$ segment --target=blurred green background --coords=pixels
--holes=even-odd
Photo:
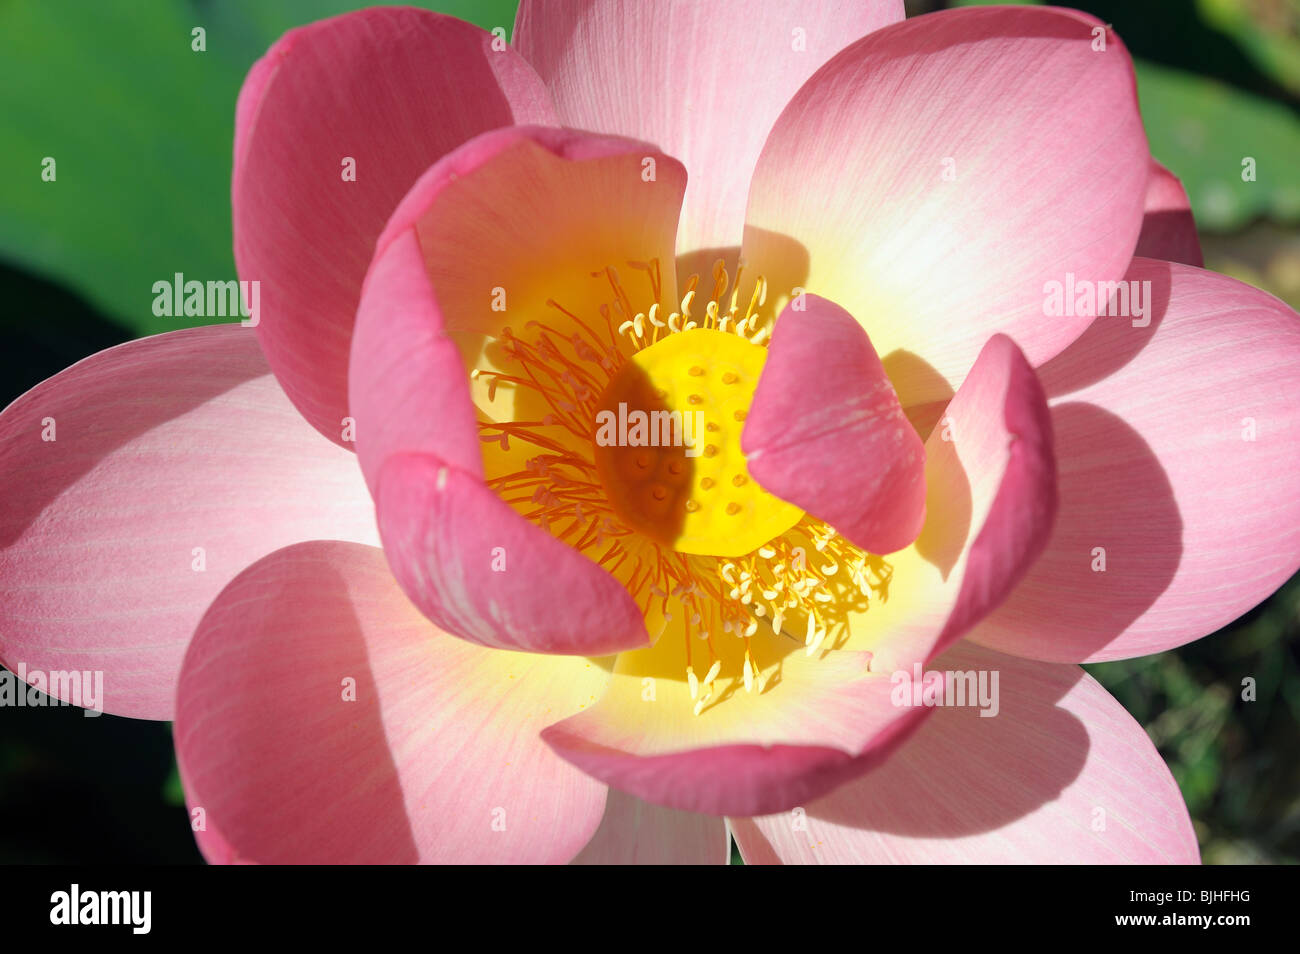
[[[234,278],[229,217],[229,180],[235,98],[247,68],[285,29],[364,4],[337,0],[0,0],[0,341],[0,405],[93,351],[142,335],[175,329],[194,319],[156,318],[150,310],[152,282],[173,272]],[[1139,93],[1153,152],[1188,188],[1210,268],[1249,281],[1300,308],[1300,0],[1100,0],[1075,4],[1113,25],[1137,60]],[[1300,855],[1300,576],[1263,605],[1213,636],[1160,656],[1088,667],[1146,727],[1183,789],[1208,863],[1295,862]],[[198,862],[175,772],[168,726],[107,716],[85,720],[77,709],[0,709],[0,862]],[[490,28],[513,23],[513,0],[442,0],[424,4]],[[45,156],[57,159],[57,186],[39,181]],[[915,0],[907,6],[912,16],[951,4]],[[1257,680],[1257,701],[1240,699],[1245,677]],[[1256,159],[1256,182],[1241,181],[1245,156]],[[206,51],[191,50],[194,27],[205,29]]]

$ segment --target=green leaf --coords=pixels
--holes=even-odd
[[[1140,60],[1135,63],[1142,113],[1153,155],[1184,181],[1199,228],[1213,230],[1233,229],[1264,215],[1282,223],[1300,222],[1300,121],[1285,107],[1214,81]],[[1243,179],[1250,165],[1245,161],[1253,159],[1254,181]]]
[[[1300,0],[1271,0],[1265,3],[1243,3],[1239,0],[1197,0],[1197,10],[1202,20],[1232,38],[1257,67],[1275,82],[1295,95],[1300,95]]]
[[[288,28],[364,5],[344,0],[223,0],[219,3],[105,3],[100,0],[8,0],[0,5],[0,169],[0,257],[70,287],[140,336],[211,320],[154,317],[152,285],[178,272],[203,281],[234,278],[229,193],[235,100],[248,67]],[[488,27],[513,25],[514,0],[447,0],[429,5]],[[205,29],[205,51],[192,50],[192,29]],[[54,160],[54,181],[42,180],[46,157]]]

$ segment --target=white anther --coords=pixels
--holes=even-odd
[[[696,292],[692,288],[683,298],[681,302],[682,312],[683,315],[689,318],[691,306],[694,300]]]

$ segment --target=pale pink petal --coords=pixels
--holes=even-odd
[[[884,760],[929,712],[894,706],[888,677],[868,671],[869,654],[836,652],[810,659],[792,639],[782,659],[756,659],[769,684],[751,693],[739,684],[739,674],[726,673],[717,683],[717,702],[695,715],[686,684],[664,676],[685,671],[685,658],[666,661],[661,646],[681,645],[682,629],[671,625],[654,651],[620,654],[609,689],[596,705],[545,730],[542,737],[562,756],[600,780],[644,800],[685,811],[721,815],[747,815],[780,810],[816,797]],[[647,681],[656,688],[647,698]]]
[[[730,836],[723,818],[678,811],[649,803],[610,788],[607,797],[604,816],[594,836],[574,860],[574,864],[607,865],[716,865],[730,863]]]
[[[176,737],[178,760],[191,811],[200,807],[219,839],[199,839],[210,860],[242,860],[266,863],[565,862],[577,854],[600,825],[605,789],[553,755],[536,735],[543,724],[593,701],[609,677],[592,661],[486,651],[440,633],[417,612],[394,585],[380,550],[353,544],[314,541],[278,551],[243,572],[222,592],[202,621],[185,659],[178,690]]]
[[[1203,265],[1203,257],[1189,200],[1181,182],[1166,168],[1152,158],[1145,202],[1145,212],[1142,228],[1134,255],[1179,262],[1199,267]]]
[[[855,617],[846,647],[874,652],[873,670],[891,672],[932,656],[954,641],[1002,601],[1031,566],[1048,540],[1056,507],[1055,467],[1050,420],[1043,390],[1023,354],[1008,337],[992,337],[926,442],[926,524],[913,546],[888,557],[893,570],[888,598]]]
[[[390,8],[360,11],[295,29],[281,38],[251,70],[237,104],[233,198],[236,261],[241,279],[261,282],[258,334],[274,370],[296,406],[326,435],[338,442],[348,413],[346,376],[351,333],[362,281],[379,232],[403,195],[432,162],[480,132],[520,122],[552,122],[555,114],[536,73],[512,49],[492,50],[493,35],[453,18],[415,9]],[[355,179],[349,177],[349,161],[355,164]]]
[[[784,309],[776,324],[768,355],[743,429],[742,443],[749,472],[764,488],[835,527],[839,534],[868,552],[884,555],[915,541],[925,517],[925,452],[921,439],[903,413],[892,386],[866,334],[853,317],[833,303],[811,295]]]
[[[620,583],[596,563],[515,512],[477,477],[431,455],[397,454],[388,459],[377,482],[376,505],[385,552],[398,582],[421,611],[449,633],[483,646],[540,653],[600,655],[644,647],[650,642],[640,609]]]
[[[1141,226],[1149,156],[1137,106],[1131,60],[1117,36],[1089,15],[1048,7],[953,9],[886,27],[845,49],[807,82],[777,122],[758,161],[750,194],[743,255],[751,274],[766,276],[774,308],[801,288],[834,301],[863,323],[905,406],[949,398],[990,335],[1000,331],[1014,338],[1035,366],[1060,351],[1086,327],[1087,319],[1045,315],[1046,284],[1073,275],[1082,280],[1119,280],[1128,264]]]
[[[977,641],[1005,651],[1052,661],[1096,661],[1144,655],[1180,645],[1217,630],[1267,597],[1300,568],[1300,415],[1293,396],[1300,391],[1300,316],[1275,298],[1232,279],[1184,265],[1137,258],[1127,278],[1150,283],[1145,317],[1103,317],[1068,351],[1042,369],[1043,382],[1053,396],[1052,418],[1057,440],[1061,503],[1056,529],[1043,556],[1004,605],[971,635]]]
[[[680,3],[669,0],[621,0],[600,4],[574,0],[522,0],[517,15],[513,42],[549,85],[563,125],[645,139],[684,161],[691,176],[677,248],[682,252],[734,249],[740,243],[750,174],[774,120],[810,75],[847,44],[904,16],[902,0],[767,0],[757,4],[738,0]]]
[[[319,537],[377,543],[373,509],[353,455],[322,438],[292,407],[267,366],[252,331],[234,324],[179,331],[126,343],[87,358],[21,396],[0,417],[0,462],[5,503],[0,521],[0,658],[10,669],[103,671],[106,711],[140,718],[171,719],[177,672],[194,627],[218,591],[249,563],[282,546]]]
[[[187,796],[186,805],[190,814],[190,822],[196,843],[205,860],[211,865],[245,865],[254,863],[243,857],[237,851],[219,832],[204,811],[194,812],[196,807]]]
[[[961,643],[926,667],[931,672],[998,673],[997,715],[984,717],[993,707],[941,707],[886,764],[827,796],[785,813],[731,822],[746,863],[919,864],[1145,864],[1198,863],[1196,838],[1178,787],[1143,729],[1094,679],[1076,667],[1030,662]]]

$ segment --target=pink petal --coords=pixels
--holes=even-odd
[[[624,587],[596,563],[516,513],[477,477],[430,455],[398,454],[389,458],[379,478],[375,499],[384,549],[398,582],[420,610],[447,632],[483,646],[540,653],[602,655],[647,646],[649,641],[641,610]]]
[[[1086,327],[1087,319],[1045,316],[1045,284],[1074,275],[1084,280],[1119,280],[1127,266],[1140,229],[1149,155],[1137,107],[1131,61],[1119,38],[1107,30],[1105,52],[1092,49],[1098,20],[1075,11],[1019,7],[949,10],[883,28],[846,49],[809,80],[778,120],[759,158],[750,195],[743,255],[752,273],[765,275],[777,306],[798,287],[833,300],[863,323],[905,406],[949,398],[987,339],[996,332],[1011,334],[1035,366],[1060,351]]]
[[[360,465],[372,486],[384,461],[394,452],[427,449],[467,472],[482,477],[483,467],[477,426],[464,361],[454,341],[446,335],[433,295],[418,238],[412,229],[398,234],[373,262],[358,314],[350,388],[351,407],[360,425],[357,446]]]
[[[325,440],[296,413],[270,372],[252,332],[235,324],[179,331],[131,342],[93,355],[25,393],[0,416],[0,467],[6,504],[0,517],[0,657],[11,669],[103,671],[106,711],[139,718],[171,719],[177,672],[194,627],[213,598],[244,566],[279,547],[315,537],[377,542],[373,510],[353,456]],[[55,441],[42,440],[53,426]]]
[[[1008,337],[992,337],[926,443],[926,524],[912,548],[890,557],[894,569],[889,600],[874,605],[855,620],[847,647],[874,651],[873,669],[881,673],[908,668],[916,661],[928,659],[961,636],[1002,601],[1032,565],[1048,539],[1056,507],[1055,467],[1050,421],[1043,390],[1023,354]]]
[[[706,4],[675,3],[670,0],[620,0],[603,4],[525,0],[518,7],[514,43],[548,84],[563,125],[634,137],[655,143],[685,163],[691,176],[677,248],[681,251],[732,249],[740,243],[750,174],[773,121],[808,77],[845,45],[904,16],[902,0],[830,0],[813,4],[774,0],[758,4],[732,0],[711,0]]]
[[[882,767],[793,813],[731,821],[746,863],[919,864],[1198,863],[1196,838],[1178,787],[1141,726],[1094,680],[1079,669],[1020,660],[961,643],[927,667],[934,672],[998,672],[998,713],[986,719],[975,706],[942,708]]]
[[[574,864],[605,865],[711,865],[728,864],[730,859],[730,838],[724,819],[678,811],[647,803],[611,788],[607,796],[604,816],[593,838],[574,860]]]
[[[233,188],[235,255],[241,279],[261,281],[259,337],[275,372],[294,403],[322,433],[339,442],[347,409],[346,377],[351,333],[363,275],[382,226],[416,178],[435,160],[482,131],[519,122],[553,122],[552,106],[535,72],[512,50],[493,51],[491,34],[453,18],[416,9],[370,9],[315,23],[285,34],[251,70],[238,102]],[[343,179],[346,158],[355,159],[355,182]]]
[[[1156,653],[1211,633],[1262,601],[1300,568],[1300,413],[1291,397],[1300,391],[1300,316],[1273,297],[1226,277],[1183,265],[1136,258],[1128,278],[1149,283],[1154,309],[1146,318],[1101,317],[1077,343],[1041,371],[1045,385],[1056,398],[1052,411],[1060,470],[1060,514],[1047,551],[1004,606],[971,636],[993,648],[1048,661],[1099,661]]]
[[[381,236],[360,307],[350,375],[361,466],[376,497],[380,526],[395,575],[418,606],[450,633],[490,646],[548,652],[600,654],[644,646],[649,640],[639,610],[613,576],[507,507],[485,484],[467,364],[488,361],[508,326],[525,333],[530,320],[568,321],[549,301],[603,328],[599,310],[612,295],[601,268],[634,262],[672,262],[672,236],[686,175],[679,164],[646,144],[566,130],[516,126],[478,137],[433,166],[404,199]],[[513,388],[490,393],[479,381],[474,392],[481,416],[509,420],[517,413]],[[464,509],[441,523],[431,514],[452,506]],[[497,287],[505,298],[505,312],[490,308]],[[511,570],[491,571],[500,548]],[[671,268],[664,276],[667,300],[673,299]],[[437,482],[447,472],[446,491]]]
[[[904,415],[890,382],[863,328],[843,308],[815,296],[806,296],[802,311],[788,305],[777,321],[764,368],[744,427],[742,440],[749,472],[764,488],[834,526],[838,533],[869,553],[883,554],[898,550],[915,540],[925,518],[925,453],[922,441]]]
[[[604,788],[551,754],[536,736],[539,726],[596,698],[609,675],[585,659],[560,659],[483,651],[437,631],[413,609],[393,584],[380,550],[351,544],[314,541],[278,551],[241,573],[219,596],[197,629],[180,677],[176,724],[177,756],[190,805],[201,809],[219,837],[199,841],[211,861],[240,859],[265,863],[560,862],[571,859],[597,830],[604,804]]]
[[[547,302],[553,300],[597,325],[604,325],[598,311],[611,295],[604,276],[592,278],[592,270],[659,258],[665,266],[666,300],[673,300],[672,243],[685,175],[679,163],[643,143],[548,128],[516,127],[481,135],[430,168],[401,203],[381,235],[360,303],[350,371],[350,398],[358,426],[358,453],[372,490],[380,467],[391,453],[409,451],[434,453],[470,473],[482,473],[481,456],[469,398],[468,363],[477,362],[506,326],[523,335],[530,319],[554,322],[564,316]],[[500,399],[478,398],[496,420],[514,417],[504,387]],[[491,310],[496,288],[501,289],[506,311]],[[646,159],[653,160],[654,181],[642,180]]]
[[[724,690],[719,703],[695,716],[685,684],[664,677],[666,671],[684,672],[685,658],[666,669],[662,654],[625,653],[618,657],[613,681],[597,705],[545,729],[542,737],[562,756],[596,778],[641,799],[685,811],[721,815],[747,815],[780,810],[812,799],[883,761],[929,712],[893,706],[888,677],[867,671],[868,654],[834,652],[812,660],[800,650],[779,660],[779,680],[752,695],[736,685]],[[659,641],[681,639],[680,625],[661,636]],[[646,680],[657,688],[653,699],[646,700]]]
[[[1203,265],[1203,257],[1189,200],[1180,181],[1164,166],[1152,159],[1145,203],[1145,212],[1142,228],[1134,254],[1138,256],[1180,262],[1199,267]]]
[[[240,855],[236,849],[225,839],[206,816],[206,811],[199,813],[193,812],[196,807],[187,796],[187,809],[190,813],[191,825],[196,843],[203,857],[212,865],[245,865],[254,863]]]

